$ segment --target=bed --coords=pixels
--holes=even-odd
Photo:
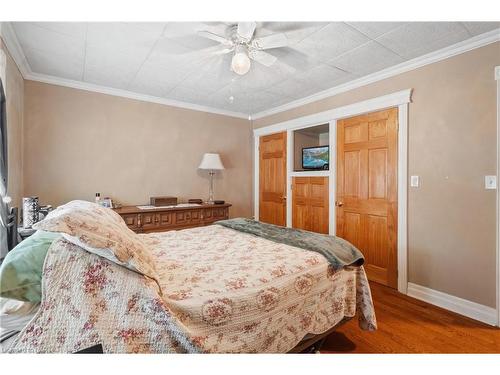
[[[139,271],[87,251],[67,237],[55,241],[49,249],[44,263],[41,306],[35,316],[16,338],[10,347],[9,352],[73,352],[101,344],[105,353],[284,353],[296,350],[303,342],[329,331],[338,324],[357,315],[361,329],[376,330],[376,321],[368,282],[362,266],[347,266],[337,269],[321,254],[215,224],[210,226],[171,232],[137,235],[137,239],[148,248],[151,259],[155,266],[155,274]]]

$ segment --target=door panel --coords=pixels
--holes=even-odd
[[[375,149],[368,151],[368,181],[369,185],[368,196],[369,199],[387,199],[387,189],[386,191],[387,183],[387,149]]]
[[[349,196],[358,197],[360,190],[360,151],[352,151],[344,153],[345,163],[345,171],[344,180],[345,178],[344,195]]]
[[[329,228],[328,177],[294,177],[292,181],[292,224],[293,228],[303,229],[320,233],[328,234]]]
[[[286,226],[286,141],[287,133],[283,132],[266,136],[260,137],[259,152],[259,220],[265,222],[282,226]]]
[[[369,279],[397,288],[397,117],[397,108],[386,110],[337,121],[337,195],[336,199],[337,235],[351,242],[363,252],[366,261],[365,268]]]
[[[345,212],[344,218],[343,229],[342,234],[338,233],[339,236],[345,239],[360,249],[362,246],[361,241],[361,215],[358,213],[349,212]]]

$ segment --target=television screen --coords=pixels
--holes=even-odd
[[[316,169],[329,170],[329,145],[325,146],[314,147],[302,148],[302,165],[303,169]]]

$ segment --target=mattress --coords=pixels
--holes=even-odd
[[[142,235],[153,250],[160,279],[163,300],[195,343],[207,352],[288,352],[308,334],[320,334],[330,329],[346,317],[353,317],[358,310],[365,328],[376,327],[369,288],[363,268],[354,267],[335,272],[322,255],[216,225],[179,231]]]

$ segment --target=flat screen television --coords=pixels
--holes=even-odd
[[[302,148],[302,168],[309,170],[329,170],[329,147],[327,144],[326,146],[322,146]]]

